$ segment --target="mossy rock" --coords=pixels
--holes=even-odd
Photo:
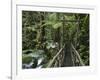
[[[23,65],[25,62],[27,64],[31,62],[32,61],[32,57],[28,56],[24,56],[22,57],[22,61]]]

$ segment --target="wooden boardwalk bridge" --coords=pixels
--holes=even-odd
[[[67,52],[69,51],[68,49],[66,53],[66,50],[63,54],[64,49],[67,49],[65,47],[66,45],[63,46],[59,51],[58,53],[57,51],[57,53],[49,63],[47,67],[64,67],[77,66],[85,66],[85,65],[82,60],[79,53],[78,52],[75,48],[72,43],[71,44],[70,49],[71,47],[71,52]]]

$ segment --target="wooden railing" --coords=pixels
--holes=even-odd
[[[65,46],[66,45],[64,45],[53,58],[49,63],[47,67],[51,67],[52,65],[60,54],[63,50]]]
[[[72,55],[75,55],[78,60],[80,65],[82,66],[86,66],[85,65],[82,60],[78,52],[73,45],[72,43],[71,45],[72,49],[74,54]]]

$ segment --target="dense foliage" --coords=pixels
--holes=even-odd
[[[33,68],[58,67],[76,66],[81,66],[81,62],[82,64],[82,61],[85,66],[89,65],[89,14],[68,13],[45,12],[27,11],[26,11],[22,11],[22,52],[22,60],[23,68]],[[78,56],[76,54],[77,52]]]

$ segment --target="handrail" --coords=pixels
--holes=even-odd
[[[65,45],[57,52],[57,53],[50,62],[47,67],[51,67],[55,60],[62,51],[64,49]]]
[[[74,44],[71,44],[72,48],[74,51],[75,54],[76,52],[75,56],[76,55],[81,65],[81,66],[85,66],[85,65],[82,60],[78,52],[73,45]]]

